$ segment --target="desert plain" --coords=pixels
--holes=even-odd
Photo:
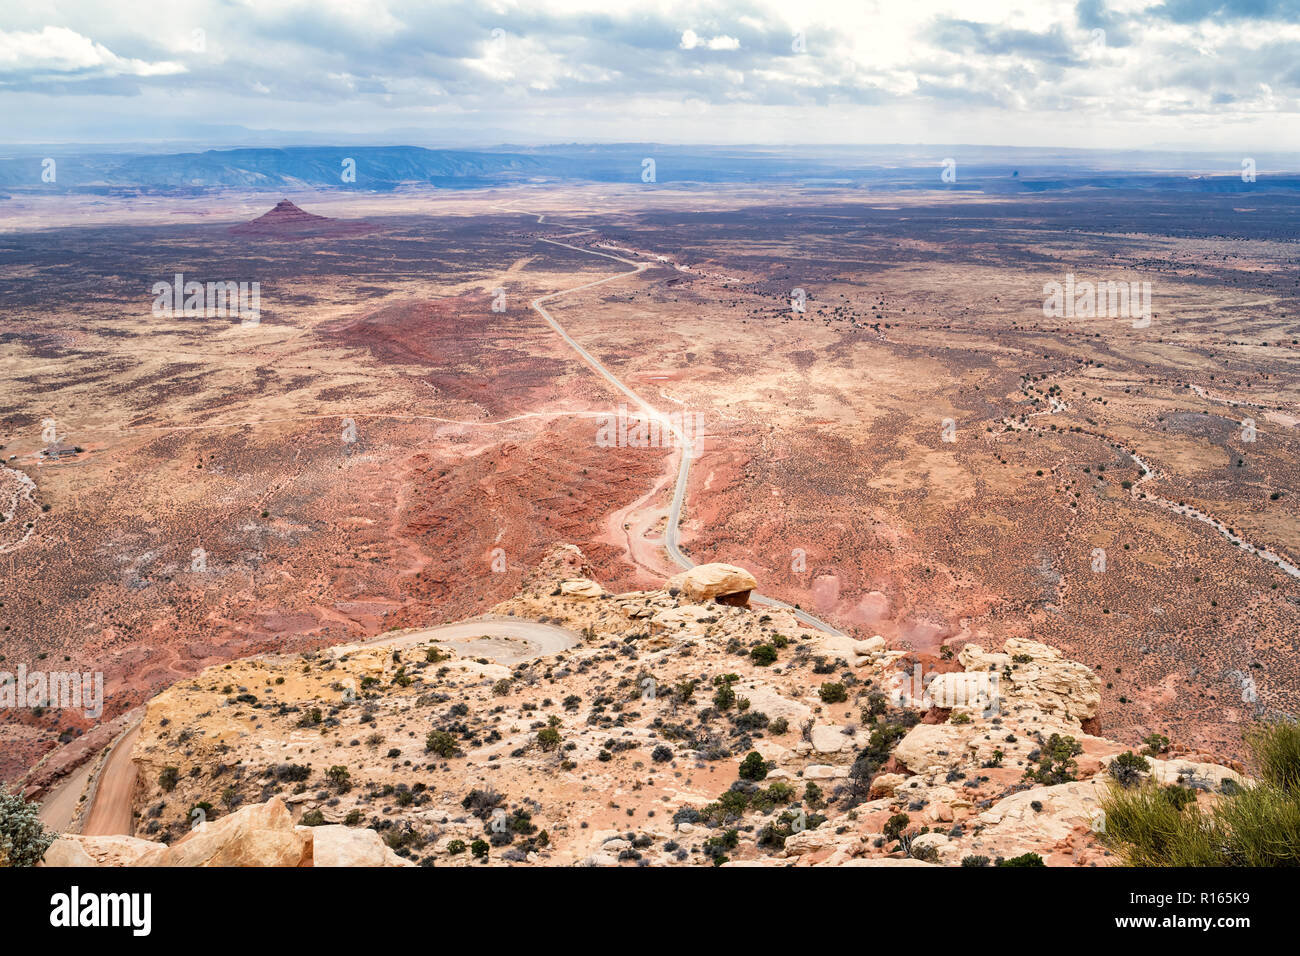
[[[0,667],[103,672],[104,714],[44,708],[0,712],[0,780],[17,779],[49,754],[207,667],[254,654],[303,652],[481,614],[519,593],[528,573],[559,541],[580,547],[589,574],[613,592],[654,588],[676,570],[663,540],[683,449],[674,441],[608,447],[599,427],[629,402],[531,306],[539,297],[574,340],[647,405],[700,422],[678,533],[686,556],[746,567],[769,596],[797,605],[850,635],[926,655],[1018,638],[1042,643],[1094,670],[1103,686],[1094,731],[1133,747],[1156,731],[1192,750],[1239,756],[1244,724],[1300,706],[1300,519],[1296,500],[1300,413],[1294,197],[1207,193],[1178,200],[1137,189],[1013,196],[801,186],[782,189],[601,184],[382,194],[213,192],[197,195],[17,197],[0,216]],[[1045,286],[1067,280],[1151,283],[1151,316],[1045,315]],[[155,314],[155,283],[186,280],[259,282],[260,316]],[[266,215],[282,198],[321,220]]]

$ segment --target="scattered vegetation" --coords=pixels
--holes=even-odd
[[[1196,802],[1196,788],[1176,784],[1163,786],[1150,779],[1138,786],[1125,786],[1116,780],[1101,805],[1106,817],[1103,841],[1117,853],[1123,863],[1130,866],[1267,867],[1300,865],[1300,727],[1289,721],[1255,727],[1245,738],[1256,766],[1257,782],[1243,787],[1226,780],[1208,808]]]

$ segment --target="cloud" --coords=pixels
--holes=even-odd
[[[1147,11],[1153,15],[1163,17],[1178,23],[1197,23],[1208,20],[1218,21],[1239,20],[1274,21],[1290,23],[1300,22],[1300,0],[1167,0]]]
[[[31,78],[44,75],[62,81],[72,78],[96,79],[122,76],[151,77],[171,76],[185,72],[185,65],[172,61],[149,61],[118,56],[106,47],[75,31],[64,27],[48,26],[39,31],[0,31],[0,75],[9,74]]]
[[[1000,0],[910,0],[905,4],[819,0],[658,0],[654,5],[616,6],[601,0],[200,0],[134,0],[130,9],[84,0],[61,0],[59,4],[12,5],[0,14],[0,107],[10,139],[30,139],[49,126],[52,100],[68,120],[99,120],[108,96],[126,137],[149,138],[166,117],[203,115],[215,123],[267,129],[322,123],[333,130],[437,128],[448,123],[567,139],[595,137],[640,141],[668,129],[690,138],[734,129],[753,137],[882,138],[925,116],[925,135],[949,141],[978,116],[992,132],[1036,136],[1048,115],[1077,126],[1082,115],[1095,136],[1122,125],[1200,137],[1209,126],[1244,129],[1254,118],[1293,119],[1300,110],[1300,71],[1294,66],[1300,26],[1291,24],[1300,0],[1042,0],[1013,9]]]

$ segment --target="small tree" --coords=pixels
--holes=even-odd
[[[757,751],[751,751],[741,763],[738,772],[740,778],[750,780],[761,780],[765,778],[769,770],[769,766]]]
[[[1124,786],[1130,786],[1138,782],[1142,773],[1150,771],[1150,765],[1146,759],[1130,751],[1128,751],[1115,757],[1111,762],[1108,769],[1110,776]]]
[[[897,840],[902,833],[911,822],[908,814],[900,812],[893,815],[886,822],[883,829],[883,833],[886,839],[891,841]]]
[[[0,867],[30,867],[41,861],[57,834],[46,831],[39,818],[39,806],[24,799],[20,793],[11,792],[0,783]]]

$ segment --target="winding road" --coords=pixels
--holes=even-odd
[[[667,263],[664,258],[655,263],[644,263],[546,238],[539,238],[543,242],[632,266],[632,270],[537,297],[530,304],[547,323],[584,361],[587,365],[632,402],[648,417],[660,423],[661,427],[675,436],[680,454],[680,464],[664,535],[664,547],[671,560],[684,569],[695,567],[695,562],[681,551],[679,540],[679,527],[681,512],[686,497],[690,468],[697,453],[694,444],[680,426],[628,387],[570,335],[545,307],[546,302],[645,271],[653,264]],[[811,627],[835,636],[848,637],[844,632],[800,609],[781,601],[755,593],[751,597],[751,602],[763,606],[790,610],[797,619]],[[544,214],[512,210],[537,217],[538,224],[544,223]]]

